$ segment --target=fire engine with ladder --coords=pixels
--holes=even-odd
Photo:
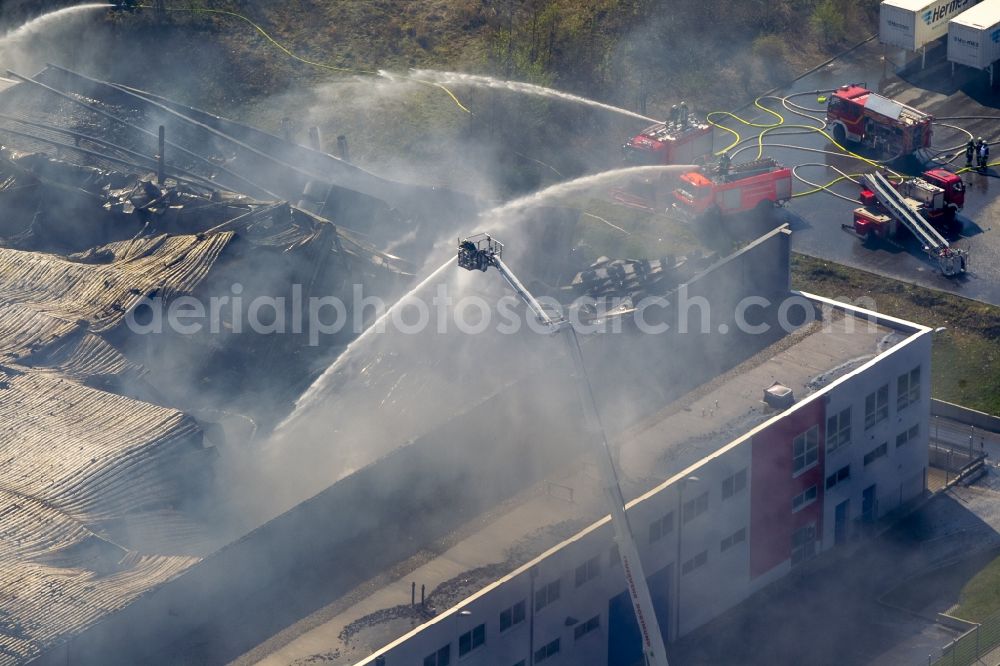
[[[928,208],[928,202],[913,198],[909,195],[928,196],[932,206],[935,198],[944,198],[940,188],[929,184],[923,179],[911,179],[901,184],[898,189],[878,171],[862,176],[865,188],[861,195],[861,201],[867,205],[854,209],[853,225],[843,225],[866,241],[874,239],[887,239],[897,235],[901,227],[906,229],[920,242],[922,249],[934,262],[943,275],[950,277],[960,275],[966,271],[968,262],[968,252],[952,246],[925,215]],[[942,202],[945,211],[948,206]]]
[[[873,92],[859,84],[848,84],[836,89],[828,99],[827,123],[837,143],[851,142],[871,148],[883,158],[894,159],[931,146],[933,116],[919,110]]]

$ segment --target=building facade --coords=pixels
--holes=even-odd
[[[820,368],[815,390],[792,406],[778,412],[628,504],[628,514],[643,563],[662,634],[669,643],[694,630],[817,555],[864,537],[874,524],[925,495],[930,387],[931,330],[927,328],[806,294],[820,308],[846,315],[860,327],[872,323],[888,331],[883,351],[857,357],[840,369]],[[573,664],[631,666],[641,662],[639,636],[607,517],[359,662],[359,666],[448,665],[453,664],[515,666]]]

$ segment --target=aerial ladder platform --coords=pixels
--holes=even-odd
[[[966,251],[951,247],[947,240],[919,213],[910,206],[905,197],[879,172],[873,172],[862,176],[864,184],[873,194],[886,213],[909,230],[920,243],[924,252],[936,262],[943,275],[948,276],[958,275],[966,271],[968,255]]]
[[[549,314],[502,260],[503,244],[487,234],[478,234],[459,242],[457,262],[459,267],[472,271],[477,270],[485,272],[490,267],[495,268],[537,319],[553,334],[561,334],[575,366],[575,384],[584,414],[591,447],[601,474],[603,488],[634,614],[639,628],[645,666],[668,666],[666,650],[626,509],[626,502],[621,489],[611,450],[599,414],[574,326],[565,318]]]

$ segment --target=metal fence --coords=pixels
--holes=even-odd
[[[970,629],[949,644],[941,648],[939,652],[928,657],[928,666],[968,666],[975,663],[1000,645],[1000,610],[984,619],[981,623]]]
[[[931,467],[941,470],[945,473],[945,484],[952,478],[973,467],[982,464],[986,456],[985,445],[988,440],[992,442],[996,435],[967,424],[963,424],[933,415],[929,423],[929,463]]]

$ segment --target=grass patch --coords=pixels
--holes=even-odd
[[[792,263],[792,281],[795,288],[832,298],[849,300],[864,297],[873,299],[879,312],[936,328],[945,327],[945,331],[935,336],[932,354],[932,396],[992,414],[1000,414],[1000,308],[947,293],[921,287],[830,262],[795,254]]]
[[[989,563],[964,585],[961,591],[958,606],[953,613],[958,617],[975,622],[980,622],[1000,610],[1000,556]]]

